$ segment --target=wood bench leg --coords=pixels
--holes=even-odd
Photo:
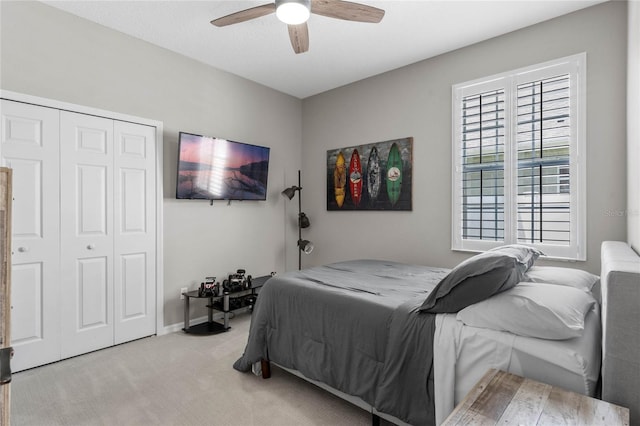
[[[268,360],[262,359],[261,362],[262,377],[263,379],[267,379],[271,377],[270,363]]]

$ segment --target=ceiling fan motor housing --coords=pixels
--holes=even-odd
[[[290,25],[298,25],[307,21],[310,15],[311,4],[311,0],[275,0],[276,14],[279,20]]]

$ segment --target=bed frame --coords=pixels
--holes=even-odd
[[[602,319],[603,330],[602,347],[602,400],[630,408],[630,424],[640,426],[640,256],[627,243],[615,241],[604,241],[601,247],[601,265]],[[261,374],[265,379],[270,377],[270,363],[315,385],[371,413],[373,426],[378,426],[381,418],[398,425],[408,425],[399,419],[379,411],[361,399],[336,390],[321,382],[309,379],[297,371],[282,367],[275,362],[263,360],[261,364]]]
[[[640,425],[640,256],[625,242],[607,241],[602,243],[601,252],[602,324],[603,333],[602,354],[602,400],[630,408],[630,425]]]
[[[262,359],[261,364],[261,371],[256,374],[261,374],[263,379],[267,379],[271,377],[271,366],[272,364],[285,371],[319,387],[324,390],[360,408],[371,413],[372,417],[372,426],[379,426],[381,418],[400,426],[412,426],[395,417],[377,410],[372,406],[360,398],[352,395],[347,394],[329,386],[325,383],[308,378],[298,371],[281,366],[275,362]]]

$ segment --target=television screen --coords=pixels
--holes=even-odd
[[[177,180],[176,199],[237,200],[266,200],[269,156],[270,148],[216,138],[180,132],[179,139],[178,172]]]

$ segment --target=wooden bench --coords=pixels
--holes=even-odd
[[[458,405],[445,421],[442,426],[463,425],[494,425],[498,424],[533,425],[629,425],[629,410],[620,406],[561,389],[553,386],[491,368]]]

